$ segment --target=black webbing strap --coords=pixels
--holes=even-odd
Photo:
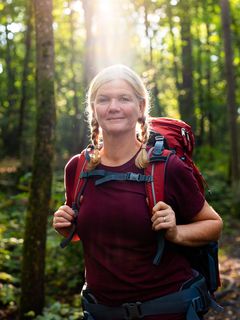
[[[141,174],[131,172],[123,173],[115,172],[104,170],[92,170],[94,171],[86,172],[82,172],[80,177],[82,178],[86,178],[86,179],[98,176],[103,177],[95,181],[95,185],[97,186],[106,182],[111,181],[125,181],[144,182],[150,182],[154,179],[152,178],[154,177]]]

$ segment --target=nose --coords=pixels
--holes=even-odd
[[[118,110],[119,108],[119,104],[118,99],[114,98],[111,98],[109,104],[108,108],[111,110]]]

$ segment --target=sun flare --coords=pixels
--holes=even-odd
[[[95,36],[96,52],[96,66],[98,70],[108,65],[116,63],[122,63],[129,64],[131,59],[130,55],[129,44],[129,32],[125,17],[126,13],[123,8],[124,0],[98,0],[96,3],[96,9],[93,30]]]
[[[112,6],[112,1],[106,0],[99,0],[98,9],[99,9],[99,13],[103,13],[103,14],[111,12]]]

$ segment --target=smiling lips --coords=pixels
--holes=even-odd
[[[109,118],[106,120],[120,120],[125,119],[123,117],[120,117],[116,118]]]

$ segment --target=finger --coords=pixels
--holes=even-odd
[[[62,225],[67,225],[67,226],[71,225],[72,221],[73,220],[69,220],[69,219],[62,216],[54,216],[53,221],[53,225],[54,227]]]
[[[163,229],[168,229],[173,227],[174,225],[175,224],[171,221],[166,221],[168,220],[163,221],[163,217],[160,219],[155,221],[152,225],[153,230],[157,231]]]
[[[168,209],[164,209],[166,210],[157,211],[154,213],[153,214],[151,218],[152,223],[153,222],[157,220],[159,218],[167,217],[169,215],[169,211]]]
[[[70,227],[71,226],[71,222],[66,222],[68,221],[64,222],[53,223],[53,227],[56,229]]]
[[[153,222],[152,225],[154,227],[157,225],[161,224],[165,224],[166,223],[170,221],[168,221],[166,216],[160,216],[158,217],[153,221],[151,222]]]
[[[71,212],[64,211],[60,209],[58,210],[54,213],[54,218],[62,217],[66,220],[71,222],[74,218],[74,214],[73,216],[74,212],[73,211]]]
[[[74,211],[73,210],[70,206],[66,205],[64,205],[58,208],[60,209],[57,210],[61,210],[66,212],[71,215],[74,215]]]
[[[158,201],[154,207],[153,206],[152,212],[155,213],[157,211],[164,210],[170,208],[170,206],[165,203],[166,202],[160,201],[159,202]]]
[[[153,221],[152,228],[155,230],[165,229],[169,229],[175,227],[176,227],[176,220],[175,215],[173,211],[170,212],[172,213],[165,215],[167,216],[159,216]]]

